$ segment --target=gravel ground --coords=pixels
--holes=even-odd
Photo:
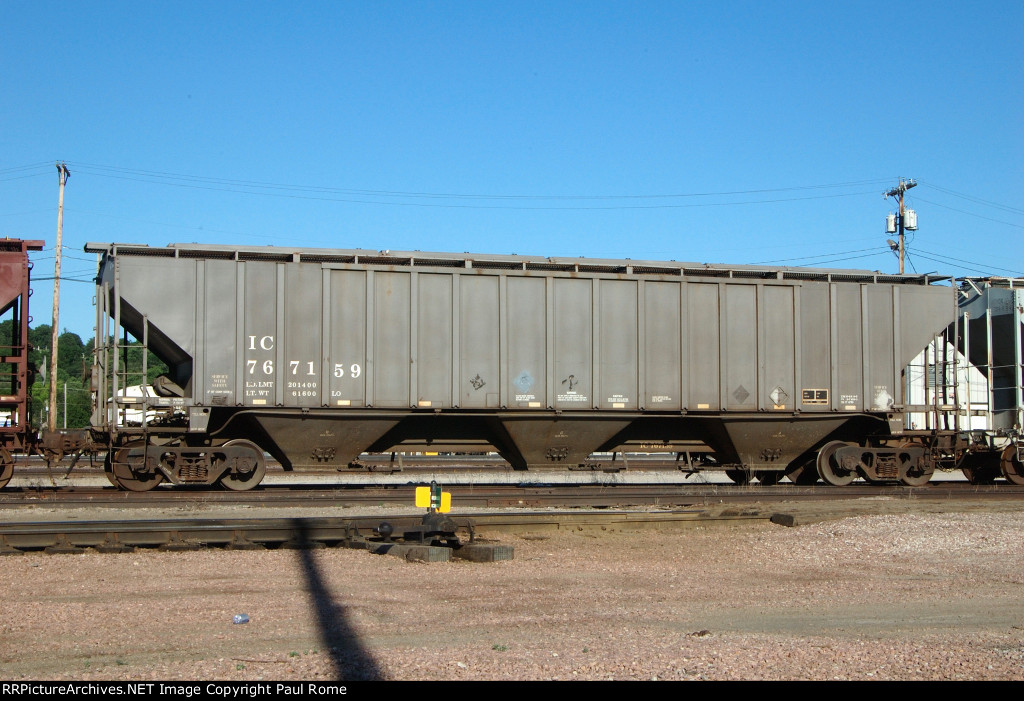
[[[484,565],[462,562],[423,564],[348,550],[94,554],[49,556],[34,554],[0,559],[0,677],[4,680],[298,680],[365,679],[418,680],[963,679],[1024,680],[1024,512],[874,515],[788,528],[762,523],[730,527],[694,527],[662,533],[562,532],[500,538],[515,549],[515,560]],[[248,625],[231,624],[239,612],[251,616]]]

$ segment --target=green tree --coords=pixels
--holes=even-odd
[[[35,365],[37,372],[30,392],[31,400],[30,412],[34,425],[45,426],[51,380],[55,382],[57,389],[56,403],[57,427],[82,428],[89,426],[91,413],[91,396],[89,386],[88,369],[91,364],[91,353],[87,353],[86,345],[77,334],[66,331],[58,336],[58,361],[56,378],[50,377],[50,366],[52,337],[50,325],[42,324],[29,330],[30,351],[29,356],[30,363]]]
[[[91,358],[86,358],[85,345],[77,334],[65,331],[58,336],[58,372],[68,376],[76,376],[83,379],[88,378],[88,370],[91,365]]]

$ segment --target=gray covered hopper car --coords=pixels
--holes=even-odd
[[[495,451],[516,469],[577,467],[596,451],[666,452],[688,469],[712,467],[795,479],[808,469],[839,485],[859,472],[870,478],[916,480],[930,476],[927,441],[905,434],[902,373],[906,364],[955,318],[952,288],[931,283],[946,279],[852,271],[715,266],[680,263],[261,247],[89,244],[85,250],[102,254],[98,278],[96,339],[111,339],[97,351],[94,429],[112,448],[107,468],[115,482],[129,489],[150,489],[165,478],[176,483],[223,483],[230,488],[247,489],[262,479],[264,449],[289,469],[330,465],[345,469],[365,451]],[[171,370],[139,393],[125,389],[140,382],[124,369],[121,328],[147,347]]]
[[[1001,476],[1013,484],[1024,485],[1024,442],[1021,428],[1024,423],[1024,278],[968,278],[961,283],[960,321],[961,335],[958,348],[983,379],[982,399],[972,404],[972,388],[968,379],[966,390],[959,395],[960,412],[971,417],[969,432],[971,445],[961,466],[970,482],[983,484],[992,482]]]

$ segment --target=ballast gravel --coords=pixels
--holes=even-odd
[[[1024,679],[1024,512],[864,516],[789,528],[763,522],[734,527],[697,527],[668,531],[549,533],[499,538],[515,548],[515,560],[495,563],[414,563],[359,551],[338,549],[58,555],[27,554],[0,559],[0,677],[4,680],[748,680],[867,680]],[[248,614],[249,623],[233,624],[235,614]]]

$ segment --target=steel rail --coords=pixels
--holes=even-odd
[[[0,525],[0,554],[16,554],[31,550],[52,553],[77,553],[88,547],[101,552],[121,552],[138,548],[157,548],[163,550],[189,550],[207,546],[230,548],[334,546],[365,547],[364,539],[384,520],[393,525],[396,533],[420,522],[423,512],[331,517],[305,516],[301,510],[295,516],[263,518],[206,517],[159,518],[121,518],[113,520],[70,521],[65,517],[49,521],[11,522]],[[452,515],[464,536],[494,532],[532,533],[549,531],[665,529],[698,525],[725,525],[768,520],[789,527],[850,516],[892,513],[930,513],[987,510],[1020,512],[1024,506],[1019,498],[1006,498],[1003,490],[980,492],[968,498],[963,489],[960,497],[953,498],[947,490],[916,489],[897,499],[842,498],[831,500],[794,500],[791,495],[772,499],[752,499],[749,491],[742,500],[717,499],[683,508],[535,510],[522,508],[491,512],[458,511]],[[848,493],[848,489],[830,490],[837,493]]]
[[[996,499],[1019,499],[1024,493],[1024,487],[1012,485],[972,485],[961,481],[913,487],[894,485],[856,485],[844,487],[783,485],[767,486],[743,486],[723,484],[677,485],[579,485],[557,486],[457,485],[445,488],[452,493],[453,504],[462,507],[534,507],[539,506],[614,507],[643,505],[664,507],[719,502],[792,499],[803,501],[848,500],[868,497],[902,499],[914,498],[933,499],[981,498]],[[349,507],[386,504],[410,506],[415,498],[411,485],[367,488],[339,487],[326,488],[312,485],[268,486],[245,492],[199,489],[158,489],[148,492],[123,492],[112,488],[86,487],[62,488],[40,487],[9,488],[0,493],[0,509],[36,508],[42,505],[64,508],[108,507],[117,508],[167,508],[247,505],[269,507]]]
[[[249,549],[261,547],[285,547],[332,546],[365,547],[361,544],[383,520],[391,523],[397,531],[420,522],[420,515],[390,515],[358,518],[308,517],[257,519],[198,519],[194,518],[66,522],[31,522],[0,525],[0,554],[19,554],[26,551],[42,551],[52,554],[72,554],[91,548],[101,552],[118,552],[138,548],[155,548],[167,551],[193,550],[203,547],[222,547],[230,549]],[[652,512],[627,510],[602,512],[509,512],[497,514],[471,514],[454,519],[464,536],[485,534],[489,532],[536,532],[565,530],[665,528],[702,521],[749,521],[771,519],[771,513],[753,507],[727,510],[683,509]]]

